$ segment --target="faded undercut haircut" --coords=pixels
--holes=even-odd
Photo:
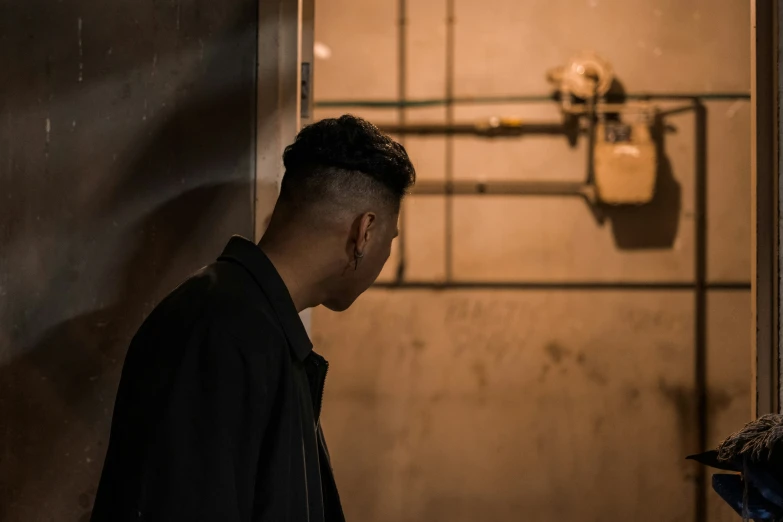
[[[285,172],[282,182],[280,200],[300,210],[323,206],[355,211],[374,204],[384,204],[397,211],[404,196],[415,181],[415,170],[403,146],[384,134],[374,125],[363,119],[348,114],[336,119],[325,119],[303,128],[293,143],[286,148],[283,157]]]

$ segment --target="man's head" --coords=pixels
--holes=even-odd
[[[415,180],[415,171],[403,146],[382,133],[373,125],[363,119],[347,115],[336,119],[326,119],[304,128],[290,146],[286,148],[283,158],[285,169],[280,195],[268,232],[275,243],[284,243],[301,250],[294,255],[313,258],[298,260],[318,273],[318,303],[336,311],[344,310],[375,281],[390,254],[392,241],[397,236],[397,224],[401,201]]]

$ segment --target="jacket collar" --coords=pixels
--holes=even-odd
[[[270,260],[256,244],[240,236],[233,236],[228,243],[218,260],[231,260],[243,266],[252,276],[268,299],[282,327],[291,348],[299,360],[303,361],[312,351],[313,345],[307,333],[288,290],[278,272]]]

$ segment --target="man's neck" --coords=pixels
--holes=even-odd
[[[262,238],[258,245],[272,263],[285,284],[298,312],[317,306],[321,301],[316,267],[308,265],[313,261],[306,256],[289,254],[296,250],[286,247],[272,240]]]

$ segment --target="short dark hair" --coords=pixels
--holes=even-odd
[[[281,199],[298,204],[317,202],[332,199],[336,203],[350,204],[350,199],[378,197],[398,208],[404,196],[415,181],[415,170],[404,147],[380,131],[376,126],[361,118],[350,115],[345,115],[339,118],[321,120],[302,129],[293,143],[286,148],[283,157],[285,172],[281,188]]]

